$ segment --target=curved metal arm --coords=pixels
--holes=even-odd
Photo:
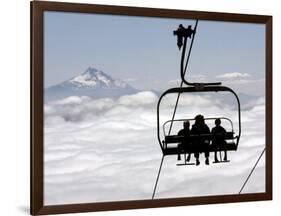
[[[196,20],[195,26],[193,30],[191,30],[191,26],[189,26],[186,30],[181,24],[179,27],[177,31],[174,31],[174,35],[177,35],[178,37],[178,41],[180,41],[184,38],[183,47],[181,59],[181,69],[180,67],[181,72],[181,76],[182,82],[186,84],[187,85],[193,86],[200,85],[212,86],[215,85],[221,85],[221,82],[202,83],[192,83],[185,80],[185,71],[186,71],[190,56],[193,45],[194,40],[198,23],[198,20]],[[190,38],[192,34],[192,36],[191,43],[189,49],[187,58],[186,63],[184,68],[184,66],[187,40],[189,36]],[[180,44],[178,43],[179,48],[181,48],[181,42]],[[181,40],[179,40],[180,37],[181,39]]]

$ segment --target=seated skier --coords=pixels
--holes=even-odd
[[[183,136],[183,140],[182,142],[178,144],[178,160],[181,160],[181,155],[180,155],[185,148],[187,147],[190,133],[190,124],[188,120],[183,123],[183,129],[182,129],[178,132],[178,136]],[[187,158],[187,161],[191,160],[190,159],[190,153]]]
[[[196,165],[198,165],[200,164],[199,155],[200,157],[200,152],[203,148],[205,156],[205,164],[208,165],[209,165],[209,149],[208,151],[209,145],[209,140],[207,140],[199,136],[197,136],[199,137],[193,140],[193,145],[195,150],[195,154],[194,155],[196,159]],[[204,116],[202,115],[197,115],[195,118],[195,123],[192,125],[191,134],[197,135],[208,134],[210,133],[210,129],[209,128],[205,123]]]
[[[226,145],[226,141],[224,139],[224,135],[226,134],[226,130],[221,126],[221,121],[218,117],[215,121],[215,127],[211,129],[213,130],[211,132],[214,136],[215,134],[215,137],[212,142],[213,145],[215,146],[214,157],[215,162],[218,162],[217,153],[217,151],[216,150],[221,148]],[[225,149],[224,154],[224,161],[227,161],[227,152]]]

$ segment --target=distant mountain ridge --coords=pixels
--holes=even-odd
[[[60,99],[71,96],[89,96],[95,98],[101,98],[105,97],[116,98],[125,95],[135,94],[140,91],[125,82],[119,79],[115,79],[106,73],[93,67],[89,67],[82,73],[58,84],[50,87],[46,88],[44,92],[44,101],[47,102]],[[193,93],[203,96],[207,96],[215,103],[220,106],[223,105],[228,105],[232,107],[237,108],[237,102],[234,95],[225,92],[216,94],[208,92],[202,92],[200,93]],[[238,93],[242,109],[247,109],[251,107],[252,103],[256,101],[260,97],[243,93]],[[149,90],[160,97],[163,91],[159,91],[154,89]]]
[[[120,79],[114,79],[110,76],[104,72],[92,67],[88,67],[86,71],[81,74],[71,78],[59,84],[46,88],[44,92],[44,98],[45,102],[59,99],[70,96],[90,96],[95,98],[108,97],[118,97],[122,95],[129,94],[133,94],[139,91]]]

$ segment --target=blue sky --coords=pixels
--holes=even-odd
[[[180,77],[179,69],[180,55],[173,32],[179,24],[188,25],[194,25],[195,20],[186,20],[139,17],[74,13],[57,12],[44,12],[44,85],[47,87],[61,82],[74,76],[82,73],[90,66],[102,70],[113,77],[123,79],[136,88],[141,89],[156,89],[161,90],[178,85]],[[189,65],[189,74],[192,80],[211,81],[220,81],[240,92],[252,94],[264,95],[265,61],[265,26],[261,24],[252,24],[208,21],[199,21],[198,27]]]

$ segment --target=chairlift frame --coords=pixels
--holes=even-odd
[[[236,148],[237,150],[241,134],[241,112],[240,101],[238,96],[231,88],[224,86],[204,86],[200,88],[196,86],[192,87],[184,87],[172,88],[165,91],[160,97],[157,104],[157,136],[159,144],[163,154],[163,156],[167,155],[166,149],[163,144],[163,141],[161,140],[160,129],[161,128],[160,123],[160,107],[162,99],[163,99],[165,95],[177,93],[179,94],[197,92],[195,93],[202,92],[228,92],[232,93],[235,97],[237,101],[238,119],[238,134],[236,137],[237,139],[236,144]],[[176,121],[174,120],[168,120],[171,121]]]

